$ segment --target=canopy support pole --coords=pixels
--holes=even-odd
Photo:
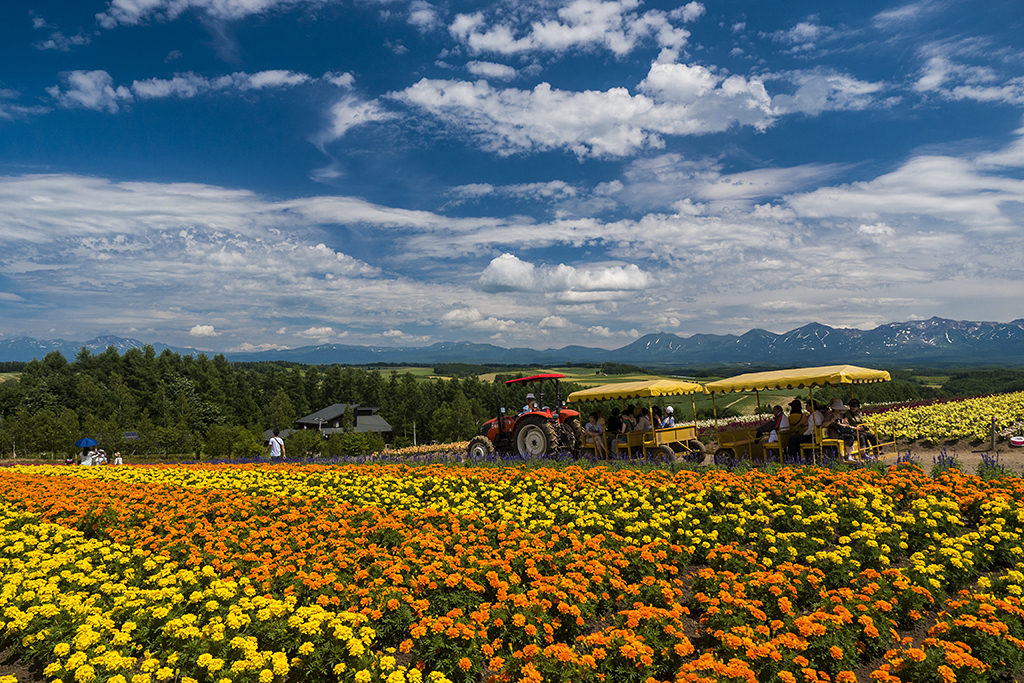
[[[809,410],[808,418],[812,425],[811,433],[812,437],[812,464],[816,465],[818,444],[817,435],[818,426],[815,422],[814,417],[814,412],[817,412],[817,406],[814,402],[813,397],[813,386],[809,386],[809,399],[813,407],[813,410]]]
[[[651,398],[648,394],[648,415],[651,428],[652,439],[657,446],[657,441],[656,426],[654,422],[654,416]],[[645,443],[642,447],[642,453],[646,456],[647,452]]]
[[[755,393],[757,401],[757,414],[760,415],[762,411],[761,406],[759,394],[759,390],[755,389]]]

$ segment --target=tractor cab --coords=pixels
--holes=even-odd
[[[495,397],[496,417],[483,424],[478,435],[469,442],[468,455],[479,457],[499,451],[531,456],[540,456],[562,450],[577,453],[582,435],[578,412],[566,408],[561,396],[559,380],[566,375],[555,373],[547,373],[505,381],[506,386],[525,384],[529,387],[526,405],[514,415],[506,412],[496,391]],[[545,397],[545,384],[549,390]]]

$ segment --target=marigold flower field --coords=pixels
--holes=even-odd
[[[933,444],[945,441],[983,441],[989,438],[993,419],[997,433],[1012,426],[1024,417],[1024,391],[918,406],[901,408],[864,416],[865,424],[874,431],[904,441],[922,440]]]
[[[1004,681],[1024,671],[1024,480],[1012,477],[987,481],[952,470],[933,480],[914,465],[840,472],[811,468],[782,469],[779,473],[568,468],[257,464],[86,468],[25,466],[0,471],[0,647],[38,664],[41,679],[58,683],[196,683],[552,681]]]

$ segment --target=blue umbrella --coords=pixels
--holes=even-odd
[[[79,448],[94,447],[99,443],[97,441],[91,438],[86,437],[81,439],[77,441],[74,445]]]

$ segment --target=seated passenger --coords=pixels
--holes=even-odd
[[[846,445],[848,451],[855,441],[856,432],[847,422],[845,414],[846,408],[841,399],[838,398],[833,400],[828,411],[824,417],[822,426],[825,427],[830,438],[835,438],[842,439]]]
[[[620,433],[624,433],[635,430],[636,420],[634,413],[634,407],[631,405],[627,405],[623,410],[620,416],[623,422],[623,426]]]
[[[595,448],[595,452],[598,457],[606,457],[607,453],[607,448],[604,437],[604,427],[600,424],[598,411],[595,411],[590,414],[590,419],[586,426],[587,436],[593,441]]]
[[[773,419],[767,421],[758,427],[755,433],[755,440],[759,441],[766,432],[769,436],[768,443],[775,443],[779,441],[779,432],[790,427],[788,418],[785,414],[781,405],[773,405],[772,410],[774,415]]]
[[[790,411],[788,416],[789,426],[789,430],[794,431],[803,430],[806,426],[804,422],[805,417],[802,411],[802,404],[799,399],[795,399],[789,403]]]
[[[809,400],[807,401],[808,412],[803,433],[792,436],[789,441],[788,446],[788,453],[794,459],[800,458],[800,447],[802,444],[813,443],[815,438],[814,431],[816,427],[821,427],[823,420],[823,414],[817,410],[813,401]]]
[[[675,426],[674,413],[674,407],[670,405],[665,408],[666,415],[662,423],[662,428],[669,428]]]
[[[638,431],[650,431],[652,428],[652,423],[650,413],[647,408],[639,408],[640,414],[636,422],[634,429]]]
[[[859,399],[853,398],[850,402],[848,411],[846,415],[848,424],[854,429],[857,434],[861,447],[876,447],[878,443],[877,436],[874,434],[864,425],[860,410],[861,405]]]

